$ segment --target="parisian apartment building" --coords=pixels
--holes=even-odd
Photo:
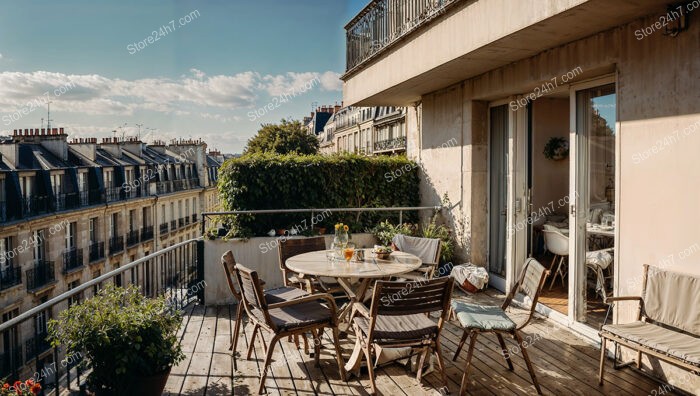
[[[327,154],[347,152],[368,155],[389,155],[405,153],[406,149],[406,113],[405,108],[384,106],[366,107],[349,106],[336,109],[328,118],[321,132],[316,135],[319,139],[321,153]]]
[[[50,299],[119,267],[152,253],[200,235],[201,212],[218,209],[217,178],[224,156],[216,151],[207,152],[207,144],[200,140],[156,141],[148,145],[136,138],[87,138],[69,140],[63,128],[14,130],[12,137],[0,137],[0,319],[4,322]],[[0,343],[0,378],[26,369],[51,365],[54,352],[45,340],[48,320],[57,316],[60,310],[96,292],[96,288],[36,316],[35,321],[27,321],[15,331],[4,333]],[[142,269],[124,273],[115,279],[116,284],[138,283],[149,289],[158,277],[166,276],[163,266],[154,262]]]

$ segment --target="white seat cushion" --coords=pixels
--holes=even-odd
[[[606,250],[599,250],[586,253],[586,265],[593,265],[601,268],[606,270],[613,261],[613,256]]]

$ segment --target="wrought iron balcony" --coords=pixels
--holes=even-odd
[[[3,222],[7,221],[6,202],[4,201],[0,201],[0,221]]]
[[[34,267],[26,271],[27,287],[28,290],[35,290],[47,285],[55,281],[54,262],[40,260],[35,263]]]
[[[114,255],[123,251],[124,249],[124,238],[121,236],[114,236],[116,237],[111,237],[109,241],[109,245],[110,255]]]
[[[130,247],[136,245],[140,242],[140,239],[139,230],[132,230],[127,233],[127,238],[126,236],[127,242],[127,246]]]
[[[177,225],[177,220],[171,220],[170,225],[170,230],[173,231],[177,229],[178,228]]]
[[[156,182],[156,190],[157,194],[165,194],[173,192],[173,185],[171,181],[159,181],[161,182]]]
[[[185,218],[181,218],[179,219],[178,220],[178,224],[179,228],[181,228],[185,226]]]
[[[25,341],[25,357],[28,362],[30,360],[51,348],[50,342],[47,341],[48,334],[45,331],[37,334]]]
[[[13,266],[11,259],[5,258],[8,262],[9,266],[7,269],[0,271],[0,291],[5,290],[14,286],[21,284],[22,280],[21,273],[21,268]]]
[[[191,215],[192,223],[196,223],[197,221],[197,215],[196,213]]]
[[[89,260],[91,263],[104,259],[105,255],[104,246],[104,242],[95,242],[89,245]]]
[[[49,210],[49,197],[45,196],[33,196],[29,197],[22,198],[22,209],[24,217],[29,217],[47,213]]]
[[[123,189],[120,187],[107,187],[109,188],[105,188],[105,190],[106,198],[107,202],[111,202],[118,201],[124,199]]]
[[[2,353],[0,353],[0,378],[6,378],[10,377],[14,374],[16,374],[23,365],[21,349],[20,347],[15,347],[8,350],[7,349]]]
[[[351,71],[404,37],[445,13],[446,8],[462,0],[373,0],[361,12],[346,25],[346,45],[347,57],[346,72]]]
[[[374,151],[377,152],[385,151],[404,150],[406,149],[406,139],[405,135],[400,137],[394,138],[375,142],[374,147]]]
[[[141,233],[141,241],[147,241],[153,239],[154,235],[154,231],[153,226],[147,226],[142,228]]]
[[[168,233],[169,229],[168,224],[167,222],[160,224],[160,229],[159,231],[161,235]]]
[[[83,249],[71,248],[64,251],[63,256],[63,272],[67,273],[79,268],[83,267]]]

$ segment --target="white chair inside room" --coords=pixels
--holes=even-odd
[[[562,284],[565,287],[564,269],[563,264],[565,260],[568,265],[569,245],[569,238],[561,233],[558,229],[548,229],[546,224],[543,232],[544,238],[547,248],[554,256],[549,268],[550,274],[556,264],[556,271],[555,271],[550,284],[549,290],[551,290],[558,276],[561,278]],[[555,228],[557,227],[549,226]]]

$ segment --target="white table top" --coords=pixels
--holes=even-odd
[[[291,270],[302,274],[338,278],[382,278],[410,272],[420,267],[422,263],[418,257],[408,253],[396,251],[391,254],[388,260],[381,260],[376,258],[370,249],[365,249],[365,262],[352,261],[348,264],[343,260],[329,260],[326,255],[327,251],[318,251],[300,254],[287,259],[286,266]]]

